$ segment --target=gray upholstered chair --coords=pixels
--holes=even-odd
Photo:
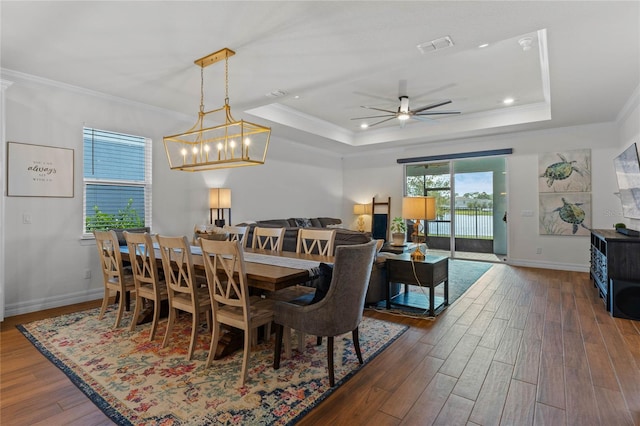
[[[274,322],[276,326],[276,341],[274,353],[274,369],[279,369],[284,327],[302,331],[307,334],[328,338],[327,348],[328,366],[330,386],[334,386],[333,351],[334,337],[351,331],[354,345],[359,362],[363,363],[358,337],[358,327],[363,314],[365,296],[369,281],[376,250],[376,240],[364,244],[336,247],[334,268],[330,287],[325,297],[320,301],[314,304],[302,306],[282,301],[277,301],[274,306]]]

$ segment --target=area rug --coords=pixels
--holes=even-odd
[[[488,262],[482,262],[454,259],[449,259],[449,304],[450,304],[461,296],[494,265]]]
[[[265,425],[292,425],[353,375],[361,368],[354,351],[350,333],[335,338],[334,357],[336,384],[335,388],[329,388],[325,338],[323,346],[315,346],[315,337],[308,337],[306,351],[294,351],[290,359],[283,357],[279,371],[273,369],[273,339],[252,349],[249,366],[249,379],[245,386],[239,386],[242,354],[241,350],[204,368],[210,340],[208,331],[201,330],[193,359],[186,361],[186,352],[190,337],[190,317],[184,316],[177,322],[167,348],[160,348],[165,324],[160,324],[155,341],[149,342],[149,324],[138,326],[136,332],[129,332],[126,320],[121,328],[113,330],[114,310],[109,310],[102,321],[98,320],[98,308],[17,326],[20,331],[115,423],[122,425],[206,425],[212,424]],[[360,326],[360,343],[365,365],[406,330],[406,326],[365,317]]]

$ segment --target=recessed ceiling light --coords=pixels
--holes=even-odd
[[[503,104],[508,105],[510,105],[514,103],[515,101],[515,99],[510,97],[503,99]]]
[[[485,43],[480,45],[479,44],[478,48],[484,48],[489,46],[489,44],[487,43]]]
[[[359,126],[363,129],[365,129],[369,127],[367,123],[363,123]]]

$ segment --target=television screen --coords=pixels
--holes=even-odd
[[[614,159],[614,166],[616,174],[620,196],[622,202],[623,216],[629,218],[640,219],[640,163],[639,156],[636,144],[634,143],[628,148],[624,152]]]

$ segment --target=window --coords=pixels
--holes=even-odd
[[[99,230],[117,228],[151,227],[151,139],[89,128],[83,128],[83,168],[84,200],[83,233],[90,234],[93,229]]]

